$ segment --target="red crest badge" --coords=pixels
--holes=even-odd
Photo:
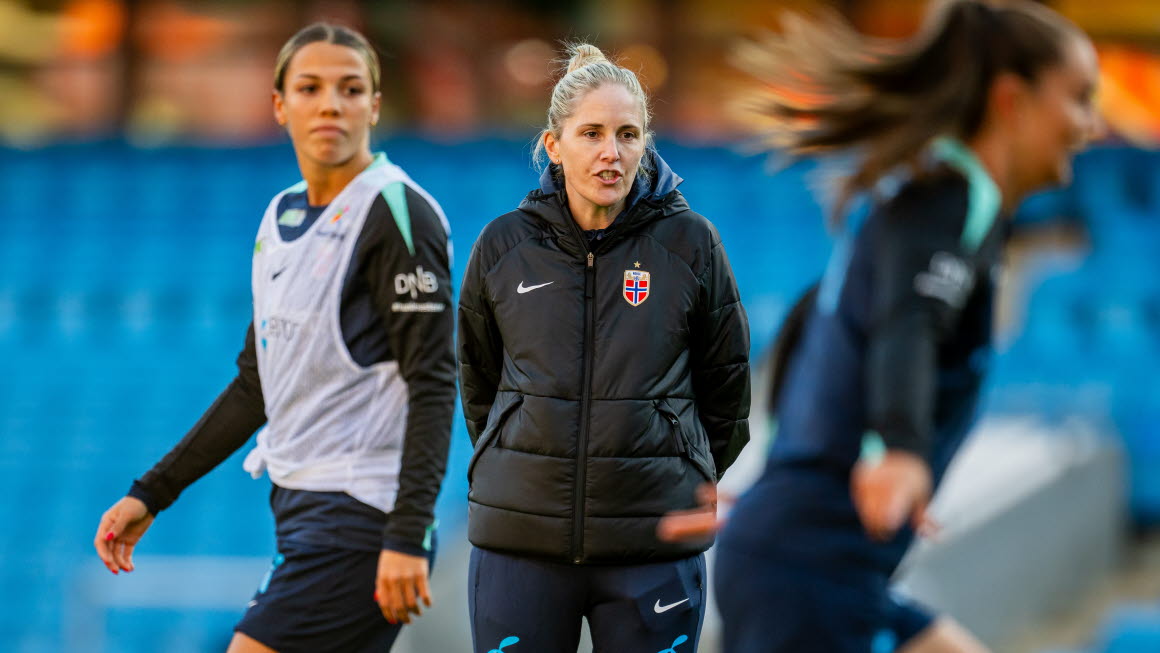
[[[633,306],[638,306],[646,300],[649,295],[650,289],[650,273],[646,271],[636,270],[625,270],[624,277],[623,296],[628,303]]]

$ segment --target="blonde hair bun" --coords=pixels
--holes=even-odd
[[[581,43],[572,43],[567,45],[568,62],[565,74],[568,74],[592,64],[610,62],[599,48],[591,44],[579,42]]]

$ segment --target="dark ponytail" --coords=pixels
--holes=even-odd
[[[735,50],[734,63],[763,82],[763,88],[743,106],[768,145],[798,156],[855,147],[860,155],[852,172],[842,180],[834,213],[839,216],[854,196],[874,189],[879,180],[902,164],[917,168],[921,153],[932,139],[942,134],[971,139],[983,123],[989,89],[998,74],[1009,71],[1033,82],[1045,68],[1062,61],[1067,35],[1079,32],[1072,24],[1040,4],[1018,0],[996,7],[982,0],[949,0],[938,5],[917,35],[905,40],[878,39],[861,35],[834,13],[807,16],[786,14],[782,31],[742,45]]]

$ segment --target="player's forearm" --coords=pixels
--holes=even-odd
[[[394,509],[388,515],[383,534],[383,548],[413,555],[424,555],[430,548],[429,533],[434,527],[434,507],[445,473],[449,448],[455,389],[452,375],[439,375],[412,387],[399,479],[399,485]]]
[[[128,494],[142,500],[153,515],[168,507],[184,489],[210,471],[240,448],[266,420],[263,404],[256,402],[239,379],[235,379],[222,393],[181,441],[148,472],[134,483]]]
[[[921,312],[913,312],[894,319],[875,333],[870,342],[867,361],[867,415],[868,427],[879,434],[887,448],[909,451],[923,457],[928,454],[933,423],[935,396],[937,385],[937,345],[930,316]]]

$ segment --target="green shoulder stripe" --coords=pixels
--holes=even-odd
[[[381,194],[387,202],[388,206],[411,255],[414,256],[415,252],[412,236],[412,226],[407,203],[405,185],[401,180],[389,184],[383,189]]]
[[[969,188],[968,205],[968,213],[961,239],[962,246],[972,253],[976,251],[988,234],[998,216],[1001,205],[1001,195],[997,185],[972,151],[959,140],[948,137],[939,137],[933,144],[935,155],[963,174],[967,178]]]
[[[384,152],[378,152],[374,154],[372,162],[368,167],[367,170],[374,169],[391,163]]]

